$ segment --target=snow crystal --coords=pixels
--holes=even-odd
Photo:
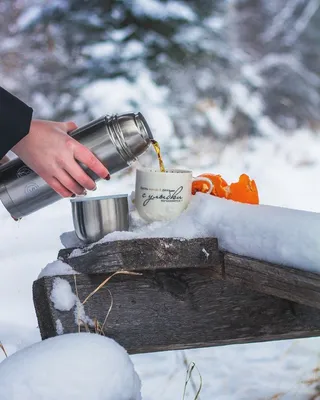
[[[56,320],[56,331],[58,335],[63,335],[64,331],[64,329],[60,319]]]
[[[73,270],[71,266],[65,263],[60,260],[56,260],[56,261],[50,263],[44,268],[42,270],[38,277],[38,279],[45,277],[61,275],[72,275],[77,274],[79,273],[74,270]]]
[[[319,272],[320,268],[320,213],[304,211],[265,205],[250,205],[231,201],[204,194],[198,193],[192,200],[187,210],[174,220],[167,222],[156,222],[149,224],[145,222],[131,226],[129,232],[114,232],[106,236],[97,243],[102,243],[119,240],[128,240],[140,238],[165,237],[188,239],[204,237],[217,237],[220,249],[233,253],[283,265]],[[96,244],[92,244],[88,248],[92,248]]]
[[[75,304],[77,299],[76,295],[73,292],[69,282],[64,279],[60,278],[55,278],[53,284],[52,292],[51,293],[50,298],[54,305],[55,309],[62,311],[70,311]]]
[[[203,248],[202,251],[204,254],[206,258],[207,259],[208,259],[210,254],[207,252],[205,248]]]
[[[15,353],[0,364],[0,400],[48,400],[52,399],[103,400],[141,400],[141,383],[130,358],[126,351],[112,339],[95,334],[82,333],[59,336],[40,342]]]

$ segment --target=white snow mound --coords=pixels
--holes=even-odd
[[[0,363],[0,400],[7,400],[89,400],[141,400],[141,383],[130,358],[125,349],[111,339],[94,334],[86,333],[69,334],[48,339],[19,351]]]
[[[215,197],[207,194],[197,193],[192,199],[188,208],[177,218],[168,222],[155,222],[151,224],[144,223],[135,211],[131,211],[131,232],[114,232],[107,235],[97,243],[104,243],[110,241],[157,237],[168,237],[189,239],[205,237],[217,237],[221,249],[229,252],[270,262],[315,272],[320,273],[320,213],[292,209],[266,205],[253,205],[240,203]],[[72,252],[71,257],[77,257],[87,250],[77,249]],[[92,248],[94,244],[87,248]]]
[[[38,279],[44,277],[60,275],[73,275],[78,274],[77,272],[72,269],[72,267],[65,263],[60,260],[54,260],[56,261],[50,263],[44,268],[43,268],[38,277]]]

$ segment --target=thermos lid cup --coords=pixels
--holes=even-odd
[[[109,196],[89,197],[81,196],[70,200],[72,208],[72,215],[75,232],[78,238],[85,243],[92,243],[98,241],[108,234],[117,231],[129,231],[129,203],[127,194],[118,194]]]

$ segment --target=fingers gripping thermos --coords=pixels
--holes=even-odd
[[[108,169],[111,175],[126,168],[148,149],[153,138],[151,131],[145,119],[141,113],[125,113],[127,114],[114,115],[110,116],[106,115],[83,126],[70,133],[72,137],[90,149],[96,156]],[[13,218],[19,219],[37,211],[61,199],[61,198],[42,178],[29,168],[19,159],[15,159],[5,164],[0,167],[0,199]],[[86,167],[82,165],[87,174],[96,181],[100,178]]]

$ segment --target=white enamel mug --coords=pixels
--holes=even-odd
[[[172,220],[180,215],[189,205],[192,195],[192,183],[195,181],[205,181],[209,186],[208,194],[213,190],[213,183],[206,177],[193,178],[192,171],[179,169],[167,169],[165,173],[152,169],[137,169],[136,174],[135,197],[135,205],[138,212],[141,217],[148,222]]]

